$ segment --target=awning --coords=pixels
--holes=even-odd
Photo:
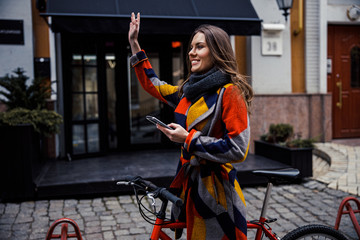
[[[47,0],[45,12],[41,13],[42,16],[52,16],[51,25],[53,31],[58,32],[87,33],[105,33],[114,34],[127,33],[129,26],[130,16],[131,12],[141,12],[141,34],[190,34],[198,26],[202,24],[212,24],[221,27],[231,35],[260,35],[261,27],[261,21],[249,0],[144,0],[129,1],[121,0]]]

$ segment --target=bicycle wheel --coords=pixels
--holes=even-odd
[[[333,228],[327,226],[321,225],[311,224],[313,225],[308,225],[300,227],[296,229],[285,235],[282,239],[283,240],[297,240],[306,239],[333,240],[348,240],[346,236]]]

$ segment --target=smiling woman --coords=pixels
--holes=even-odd
[[[191,63],[191,72],[205,73],[213,67],[213,62],[211,58],[210,51],[206,43],[205,36],[202,32],[198,32],[194,37],[191,43],[190,48],[189,55],[189,59]]]
[[[140,15],[132,13],[128,38],[133,54],[130,60],[141,86],[154,97],[174,108],[176,123],[167,124],[172,130],[157,124],[157,128],[172,141],[181,144],[181,154],[178,170],[170,187],[184,200],[185,207],[180,208],[173,205],[172,214],[175,220],[186,221],[187,233],[187,239],[246,239],[246,212],[245,201],[232,163],[245,161],[248,151],[250,132],[248,110],[253,95],[252,90],[244,77],[238,72],[237,65],[228,34],[223,30],[213,25],[202,25],[195,30],[190,39],[187,63],[190,74],[180,87],[171,85],[159,79],[152,67],[144,50],[141,50],[138,40],[138,35],[140,27]]]

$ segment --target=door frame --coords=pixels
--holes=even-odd
[[[340,103],[344,104],[344,100],[347,100],[349,107],[356,103],[350,102],[353,97],[350,99],[353,90],[344,85],[348,81],[350,86],[350,79],[343,80],[346,78],[351,78],[350,74],[347,76],[342,76],[340,70],[342,67],[341,65],[342,57],[339,52],[338,46],[343,45],[337,42],[339,36],[336,34],[340,31],[346,31],[343,29],[349,28],[358,29],[351,32],[360,32],[360,27],[356,25],[328,25],[328,65],[327,84],[328,92],[332,92],[332,124],[333,138],[356,138],[360,137],[360,131],[354,131],[354,129],[351,129],[351,123],[349,124],[350,126],[349,130],[341,130],[345,127],[342,123],[341,116],[349,121],[353,121],[352,116],[348,115],[353,111],[349,110],[346,116],[342,116],[343,112],[338,112],[341,111],[339,107]],[[343,97],[340,100],[340,90]],[[360,33],[359,34],[356,39],[360,39]],[[358,44],[354,44],[360,46],[360,40]],[[351,61],[350,57],[347,61]],[[343,109],[344,105],[341,106]]]
[[[105,121],[103,109],[99,106],[104,106],[106,103],[104,95],[104,75],[104,62],[103,57],[99,48],[100,45],[98,39],[84,35],[66,34],[62,34],[61,48],[62,50],[63,82],[64,115],[65,145],[66,156],[73,158],[79,158],[87,156],[95,156],[104,153],[104,145],[102,140],[104,135],[104,124],[100,124]],[[81,51],[86,50],[90,45],[94,46],[97,62],[97,69],[98,107],[99,115],[98,120],[93,121],[99,123],[99,152],[79,154],[73,154],[72,135],[72,128],[73,124],[72,115],[72,105],[73,103],[72,98],[71,81],[72,77],[70,69],[71,69],[72,50],[78,49]],[[78,121],[79,124],[89,122],[85,120],[83,121]],[[84,43],[86,38],[86,45]]]

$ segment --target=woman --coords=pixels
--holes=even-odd
[[[187,239],[246,239],[246,204],[236,176],[236,172],[231,163],[244,161],[247,155],[249,145],[250,133],[248,110],[253,94],[251,87],[238,72],[235,58],[228,35],[220,28],[209,25],[201,25],[191,36],[188,54],[189,77],[180,87],[170,85],[158,79],[151,66],[145,53],[140,47],[138,40],[138,36],[140,25],[140,15],[132,13],[128,38],[132,51],[131,63],[143,88],[153,96],[175,108],[175,115],[176,123],[168,124],[175,130],[170,130],[157,124],[157,127],[172,141],[182,144],[178,171],[171,187],[185,202],[185,208],[179,209],[173,206],[172,215],[176,220],[187,221]]]

